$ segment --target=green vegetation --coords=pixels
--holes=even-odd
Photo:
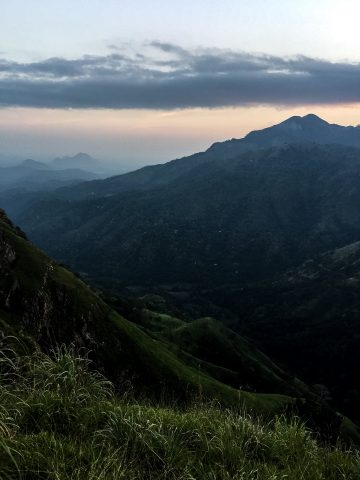
[[[215,404],[204,403],[199,397],[192,405],[183,408],[135,401],[128,391],[119,396],[115,395],[113,385],[98,373],[90,369],[90,362],[70,349],[63,347],[56,350],[51,357],[40,353],[19,357],[3,349],[0,364],[0,478],[8,480],[22,479],[58,480],[107,479],[142,480],[163,479],[274,480],[290,478],[294,480],[354,480],[360,478],[360,459],[357,452],[343,449],[340,445],[332,447],[323,444],[309,432],[298,418],[286,419],[280,415],[270,421],[239,411],[222,409]]]
[[[191,358],[193,364],[203,371],[237,389],[241,388],[249,391],[272,392],[282,392],[294,397],[305,396],[312,396],[309,388],[297,379],[286,373],[250,343],[211,317],[189,321],[185,321],[168,314],[155,312],[145,307],[136,313],[140,323],[147,332],[163,342],[176,353],[180,354],[191,363]]]
[[[331,457],[337,452],[320,446],[306,429],[316,432],[322,440],[334,444],[339,439],[360,445],[357,426],[340,416],[314,391],[285,372],[247,341],[212,318],[193,320],[168,309],[160,297],[153,296],[137,300],[115,298],[109,305],[80,279],[35,248],[3,215],[0,219],[0,338],[9,337],[11,348],[19,354],[10,360],[6,355],[1,362],[0,413],[1,421],[0,478],[50,479],[73,478],[242,478],[276,478],[277,472],[295,468],[292,461],[274,457],[270,443],[295,413],[306,422],[306,428],[295,422],[304,438]],[[87,361],[72,356],[63,348],[50,358],[46,356],[57,344],[74,345],[77,351],[90,351],[92,367],[112,381],[114,386],[98,374],[89,372]],[[240,437],[245,425],[250,425],[253,433]],[[355,468],[354,457],[349,455],[349,468]],[[131,397],[126,391],[131,384]],[[0,352],[6,352],[1,342]],[[120,397],[113,393],[124,392]]]
[[[211,373],[199,370],[197,361],[190,361],[173,349],[171,345],[149,335],[147,330],[139,327],[114,310],[97,296],[95,292],[73,274],[54,262],[24,238],[4,216],[0,221],[0,251],[10,252],[5,259],[0,256],[0,266],[3,276],[0,280],[0,324],[3,334],[33,340],[30,350],[39,345],[47,352],[55,344],[75,344],[91,351],[97,368],[118,385],[130,379],[136,389],[149,396],[158,397],[164,395],[172,395],[183,400],[193,396],[200,388],[204,397],[216,400],[227,406],[243,405],[258,412],[273,414],[286,411],[294,402],[294,398],[277,389],[276,384],[271,392],[255,394],[244,391],[239,394],[238,385],[234,386],[227,383],[225,377],[212,377]]]

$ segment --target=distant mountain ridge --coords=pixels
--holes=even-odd
[[[80,152],[73,155],[68,155],[61,157],[56,157],[51,160],[44,160],[40,161],[30,157],[23,159],[14,157],[12,158],[0,154],[0,168],[7,167],[5,168],[11,167],[22,166],[32,168],[55,170],[76,169],[87,171],[94,173],[103,169],[103,162],[102,162],[88,154],[83,152]]]
[[[101,162],[86,153],[80,152],[73,156],[58,157],[52,160],[50,164],[53,168],[62,170],[63,169],[80,169],[89,171],[95,173],[102,170]]]
[[[148,166],[131,172],[79,185],[76,189],[66,188],[58,192],[58,196],[65,199],[78,200],[88,197],[105,196],[115,195],[119,193],[135,190],[150,190],[167,185],[184,175],[188,175],[193,170],[201,165],[221,160],[229,159],[267,148],[280,147],[287,144],[294,144],[315,143],[323,145],[337,144],[356,148],[360,148],[360,127],[346,127],[329,123],[313,114],[302,117],[294,116],[277,125],[260,130],[251,132],[242,139],[235,139],[214,143],[206,151],[197,153],[162,164]]]
[[[343,126],[329,123],[314,114],[309,114],[305,116],[294,116],[276,125],[260,130],[251,132],[241,139],[234,139],[213,144],[206,152],[219,153],[228,157],[240,154],[246,151],[258,148],[262,148],[278,146],[285,144],[301,143],[336,144],[349,146],[360,148],[360,126]]]
[[[48,164],[31,159],[27,159],[23,161],[22,161],[19,166],[20,166],[33,169],[43,170],[47,170],[51,169],[51,166]]]
[[[20,189],[24,192],[29,191],[53,190],[62,186],[76,183],[97,178],[96,174],[75,168],[69,168],[62,170],[53,169],[50,165],[30,159],[27,159],[18,165],[7,167],[0,167],[0,192],[4,192],[8,190]]]
[[[217,283],[269,277],[304,261],[309,257],[360,239],[360,182],[358,173],[360,166],[360,150],[354,146],[330,145],[322,142],[340,139],[357,145],[360,129],[329,124],[315,115],[294,117],[262,131],[252,132],[243,139],[215,144],[207,151],[160,165],[146,167],[131,173],[63,188],[44,197],[26,211],[14,211],[16,220],[27,230],[31,237],[58,259],[68,262],[76,269],[102,280],[121,284],[187,281]],[[244,151],[244,145],[252,145],[249,151]],[[238,144],[242,151],[235,155]],[[286,143],[290,139],[297,142]]]
[[[177,282],[209,283],[214,284],[270,277],[324,251],[342,246],[360,239],[360,150],[348,147],[308,144],[297,144],[258,150],[229,159],[215,158],[211,161],[204,162],[170,182],[154,188],[126,190],[111,194],[104,193],[71,199],[66,194],[94,184],[104,187],[113,179],[80,185],[75,189],[62,189],[36,203],[27,211],[17,215],[16,220],[29,233],[30,237],[59,260],[67,262],[74,268],[108,284],[147,284]]]

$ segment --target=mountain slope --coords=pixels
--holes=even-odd
[[[179,326],[180,319],[171,318],[172,327],[164,328],[161,316],[157,324],[163,330],[161,335],[154,334],[154,323],[140,315],[132,308],[131,322],[103,301],[77,277],[50,259],[28,241],[20,230],[14,227],[4,213],[0,212],[0,328],[2,349],[14,336],[20,339],[20,344],[16,342],[13,346],[33,350],[38,346],[47,351],[59,343],[71,344],[78,348],[89,350],[96,367],[108,376],[120,389],[124,381],[131,380],[136,389],[151,396],[174,395],[177,400],[185,400],[199,393],[205,398],[217,399],[223,405],[238,407],[242,405],[258,413],[269,415],[281,412],[294,411],[303,416],[309,425],[328,438],[334,439],[341,433],[357,442],[360,438],[355,425],[340,416],[314,391],[298,380],[290,376],[247,342],[212,319],[201,319],[192,324]],[[271,393],[250,393],[245,390],[237,391],[238,382],[244,387],[254,390],[260,388]],[[191,336],[191,343],[186,342],[187,335]]]
[[[269,415],[279,412],[295,411],[304,417],[315,429],[334,439],[341,430],[353,438],[357,438],[357,428],[347,420],[342,420],[317,393],[298,380],[290,376],[250,344],[212,319],[202,319],[188,325],[173,317],[164,327],[163,317],[154,322],[157,312],[145,315],[131,307],[130,321],[109,306],[78,278],[49,258],[27,241],[23,233],[12,225],[1,211],[0,224],[0,324],[2,348],[8,335],[20,338],[24,348],[33,350],[37,345],[46,351],[58,343],[72,344],[90,351],[96,366],[121,388],[123,382],[130,379],[137,390],[151,396],[174,395],[176,399],[187,399],[200,392],[206,398],[217,399],[222,405],[235,406],[243,405],[257,413]],[[249,393],[246,389],[264,391],[270,393]],[[241,385],[246,388],[240,392],[235,388]],[[160,335],[156,333],[157,325],[163,331]],[[189,334],[192,342],[185,342]]]
[[[220,379],[225,376],[233,387],[248,390],[268,392],[274,391],[274,387],[279,391],[285,392],[290,395],[298,395],[301,391],[306,398],[310,393],[308,387],[297,379],[286,373],[247,341],[211,317],[198,319],[190,322],[181,322],[178,318],[175,326],[173,317],[169,325],[169,320],[155,312],[145,311],[142,316],[146,318],[142,324],[149,328],[150,321],[150,331],[156,332],[157,337],[167,340],[192,356],[199,362],[199,367],[214,376],[218,375],[216,369],[220,369]]]
[[[85,183],[76,189],[66,188],[58,192],[58,196],[64,199],[71,200],[113,195],[132,190],[147,190],[167,185],[184,175],[188,174],[199,166],[217,160],[223,160],[235,157],[255,150],[296,143],[338,144],[360,148],[360,127],[346,127],[328,123],[315,115],[311,114],[302,117],[294,116],[277,125],[257,131],[251,132],[243,138],[224,141],[215,143],[204,152],[198,153],[163,164],[148,166],[132,172],[102,180]],[[74,157],[66,157],[70,166]],[[79,163],[77,168],[82,168]]]
[[[21,162],[20,166],[36,169],[41,170],[51,170],[51,166],[46,164],[42,162],[37,161],[32,159],[27,159],[22,162]]]
[[[87,274],[105,287],[138,284],[152,284],[182,282],[210,284],[256,280],[274,275],[319,253],[351,243],[360,238],[360,151],[349,147],[312,145],[291,145],[256,151],[231,159],[214,161],[200,165],[168,185],[143,192],[136,191],[78,201],[64,200],[55,196],[37,203],[24,214],[16,217],[17,222],[25,229],[33,240],[57,259],[67,263],[76,270]]]
[[[307,480],[358,480],[360,464],[357,449],[341,444],[326,444],[298,418],[281,416],[274,419],[259,418],[248,412],[223,409],[216,405],[198,401],[194,404],[180,408],[173,404],[169,406],[139,402],[125,394],[114,393],[113,385],[96,372],[90,370],[88,361],[76,355],[69,348],[61,348],[53,357],[37,354],[14,360],[6,355],[1,358],[2,372],[6,365],[7,375],[0,375],[1,406],[0,429],[0,478],[12,480],[21,478],[43,480],[110,480],[123,478],[129,480],[209,479],[226,480],[232,479],[261,480],[284,478]],[[9,376],[17,379],[11,383]]]
[[[360,148],[360,126],[355,127],[351,126],[343,126],[335,124],[330,124],[312,113],[303,117],[294,116],[276,125],[257,131],[250,132],[242,139],[234,139],[224,142],[215,143],[208,151],[214,154],[218,154],[225,158],[229,158],[242,153],[247,150],[258,148],[265,148],[287,144],[313,142],[319,144],[336,144]]]
[[[57,343],[74,343],[78,346],[91,350],[96,365],[117,383],[130,377],[138,387],[150,394],[161,394],[161,390],[169,390],[183,397],[188,393],[197,391],[200,386],[206,396],[217,398],[226,404],[237,404],[239,400],[238,391],[186,363],[160,341],[155,339],[113,310],[79,279],[62,267],[52,261],[27,241],[23,234],[13,226],[1,212],[0,225],[0,308],[1,328],[4,334],[20,336],[28,343],[35,343],[48,350]],[[293,401],[290,397],[279,395],[257,395],[243,392],[242,398],[250,408],[266,411],[284,407]]]

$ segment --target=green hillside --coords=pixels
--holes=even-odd
[[[233,387],[253,391],[268,392],[279,391],[295,397],[304,396],[311,397],[311,392],[308,387],[299,380],[291,376],[280,368],[254,346],[234,332],[230,330],[213,318],[203,318],[192,321],[183,321],[170,315],[162,314],[146,309],[141,309],[141,323],[150,333],[181,350],[182,354],[186,353],[191,356],[201,369],[221,379],[225,378]]]
[[[69,271],[52,261],[24,238],[23,234],[14,228],[3,214],[0,223],[1,284],[0,293],[0,316],[5,333],[16,333],[48,351],[58,343],[73,344],[90,350],[96,366],[110,378],[119,383],[129,380],[141,388],[142,393],[162,395],[168,393],[184,399],[187,395],[192,396],[201,390],[204,396],[216,399],[227,405],[236,405],[244,403],[249,407],[258,411],[267,412],[282,410],[294,402],[289,396],[279,395],[274,385],[273,394],[254,394],[246,392],[239,393],[236,389],[215,379],[191,365],[187,364],[161,341],[155,339],[113,310],[105,303],[86,285]]]
[[[281,415],[269,420],[255,418],[244,410],[224,410],[213,404],[199,401],[183,408],[134,401],[129,394],[116,395],[112,383],[89,369],[89,362],[68,349],[63,348],[53,353],[51,357],[39,353],[17,359],[11,351],[2,351],[0,366],[0,479],[12,480],[111,480],[115,479],[138,480],[187,480],[192,479],[243,480],[270,480],[290,478],[294,480],[357,480],[360,473],[359,457],[355,450],[346,449],[339,445],[332,447],[323,443],[297,418],[287,419]]]
[[[223,406],[244,407],[258,414],[273,415],[280,412],[297,412],[309,421],[313,428],[334,439],[339,435],[342,422],[340,417],[321,398],[302,383],[287,374],[247,342],[212,319],[203,319],[187,324],[176,317],[129,306],[129,320],[106,303],[80,279],[61,266],[52,261],[25,238],[24,234],[13,226],[3,212],[0,221],[0,314],[3,336],[13,335],[20,339],[22,353],[39,349],[48,352],[59,344],[73,345],[78,349],[89,351],[95,367],[113,381],[118,389],[131,382],[135,391],[150,398],[167,398],[180,403],[187,402],[195,396],[220,402]],[[16,348],[19,343],[11,342]]]

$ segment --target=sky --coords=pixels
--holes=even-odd
[[[277,123],[292,115],[315,113],[331,123],[354,125],[360,124],[360,38],[358,31],[360,4],[357,0],[221,0],[146,0],[0,0],[0,154],[42,159],[85,151],[101,159],[132,167],[165,161],[205,149],[213,142],[244,135],[249,131]]]

